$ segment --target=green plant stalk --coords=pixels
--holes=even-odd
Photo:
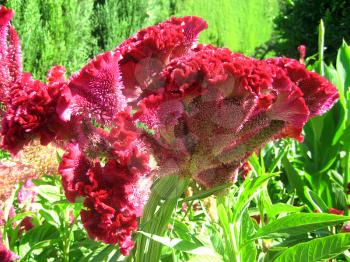
[[[179,198],[187,187],[189,182],[189,177],[170,176],[168,177],[164,177],[157,181],[153,188],[148,202],[145,207],[143,216],[140,222],[140,230],[156,235],[163,236],[165,233],[170,222],[171,216],[176,208]],[[139,234],[136,240],[136,247],[134,261],[139,262],[150,262],[159,261],[161,256],[162,244],[152,240],[141,234]]]
[[[230,226],[231,233],[233,242],[232,245],[233,246],[234,260],[236,262],[241,262],[240,249],[240,221],[233,221],[233,222]]]
[[[73,223],[71,226],[68,221],[69,221],[69,210],[67,210],[65,216],[65,221],[63,221],[64,225],[64,242],[63,257],[64,261],[70,262],[69,261],[69,256],[71,241],[71,237],[73,230]]]
[[[325,29],[324,24],[322,19],[320,20],[319,29],[318,45],[319,61],[320,69],[320,73],[323,77],[324,75],[324,59],[323,61],[324,55],[324,41]]]
[[[347,150],[346,151],[345,169],[344,184],[344,191],[347,193],[348,193],[349,190],[348,185],[350,182],[350,142],[347,142],[346,145]],[[350,204],[350,194],[347,194],[346,195],[346,206],[344,207],[345,215],[349,216],[350,214],[349,206]]]
[[[241,215],[233,215],[228,207],[227,202],[233,199],[228,199],[227,195],[221,195],[217,197],[217,202],[219,206],[219,218],[221,226],[224,232],[225,243],[227,252],[229,257],[229,261],[236,262],[241,262],[240,247],[240,227]]]

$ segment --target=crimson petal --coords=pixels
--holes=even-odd
[[[66,110],[71,110],[75,114],[82,114],[87,116],[91,115],[102,121],[112,119],[115,114],[123,110],[126,105],[125,99],[120,90],[124,88],[121,79],[118,63],[121,57],[119,52],[106,52],[106,53],[99,55],[85,66],[77,73],[71,77],[69,84],[72,95],[72,106]]]

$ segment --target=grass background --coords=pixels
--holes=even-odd
[[[121,1],[107,0],[10,0],[5,4],[16,12],[13,22],[19,33],[22,43],[25,70],[33,73],[35,77],[43,79],[50,66],[56,64],[64,65],[70,73],[79,69],[90,58],[103,51],[112,49],[128,37],[142,28],[165,20],[172,16],[194,15],[203,17],[208,23],[210,27],[200,36],[200,42],[226,47],[234,51],[250,55],[254,54],[255,49],[270,39],[273,29],[273,19],[278,13],[278,0],[247,0],[243,1],[235,0],[210,0],[205,2],[198,0],[125,0]]]

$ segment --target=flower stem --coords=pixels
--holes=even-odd
[[[178,176],[169,176],[162,178],[156,182],[152,189],[151,195],[148,202],[145,207],[143,216],[140,222],[140,230],[149,233],[161,236],[165,235],[171,216],[177,205],[178,199],[188,185],[190,179],[186,178],[182,178]],[[162,244],[152,240],[141,234],[139,234],[136,243],[135,262],[152,262],[160,260]]]
[[[350,201],[350,197],[348,184],[350,183],[350,143],[346,143],[348,144],[347,147],[345,163],[344,188],[344,190],[346,194],[346,202],[345,211],[345,215],[350,215],[349,209]]]

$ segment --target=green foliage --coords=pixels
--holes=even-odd
[[[209,26],[208,30],[202,33],[199,40],[204,43],[210,43],[219,46],[227,47],[236,52],[241,52],[250,55],[254,54],[255,49],[266,41],[270,39],[273,25],[272,20],[278,13],[278,0],[272,0],[265,1],[257,0],[248,0],[244,1],[234,0],[214,0],[205,2],[198,0],[183,0],[176,1],[175,14],[179,16],[188,15],[195,15],[203,17],[207,21]]]
[[[312,241],[305,243],[298,244],[289,249],[285,250],[274,262],[293,261],[299,261],[308,262],[324,260],[333,258],[350,248],[350,234],[339,234],[321,238],[312,240]]]
[[[302,202],[307,204],[311,210],[316,210],[325,212],[330,208],[344,209],[347,213],[349,203],[346,193],[348,189],[350,165],[349,157],[350,141],[349,133],[350,123],[349,113],[350,103],[349,79],[350,55],[350,47],[344,42],[338,51],[335,68],[332,64],[327,65],[322,59],[323,55],[323,35],[319,40],[319,55],[317,59],[313,58],[313,68],[321,74],[323,74],[337,86],[340,97],[339,102],[327,113],[320,117],[316,117],[307,123],[304,129],[305,133],[305,140],[303,144],[295,145],[295,150],[285,157],[283,161],[285,172],[289,183],[295,189],[298,196]],[[324,31],[321,24],[321,33]]]
[[[188,179],[183,179],[176,176],[171,176],[158,180],[152,189],[152,193],[147,204],[146,205],[145,210],[140,222],[140,230],[161,236],[165,233],[173,212],[177,204],[178,199],[188,184]],[[143,234],[138,236],[138,244],[136,248],[135,255],[136,261],[159,261],[161,254],[162,245],[157,241],[149,239],[147,235]]]
[[[171,16],[198,15],[207,20],[210,28],[201,36],[200,41],[230,48],[235,51],[239,51],[248,54],[253,54],[255,49],[270,38],[272,31],[272,20],[278,11],[277,0],[263,1],[259,0],[239,1],[208,1],[204,4],[197,0],[186,1],[162,0],[127,0],[123,1],[103,0],[88,0],[84,1],[74,0],[10,0],[6,5],[16,11],[13,23],[17,29],[21,38],[25,72],[30,70],[36,78],[44,79],[48,70],[52,65],[59,64],[65,66],[69,74],[79,69],[91,57],[102,51],[110,50],[141,28],[152,25],[167,19]]]
[[[323,0],[317,7],[311,2],[295,0],[293,10],[284,7],[291,12],[287,19],[301,19],[283,36],[294,35],[287,41],[301,41],[298,37],[299,31],[304,32],[310,52],[316,52],[317,38],[309,29],[318,23],[319,17],[307,17],[318,12],[324,16],[327,28],[325,41],[329,48],[324,52],[324,29],[321,25],[319,32],[318,55],[307,60],[312,66],[308,67],[321,73],[337,86],[340,94],[340,101],[331,111],[321,117],[314,118],[305,128],[305,142],[302,144],[287,140],[268,145],[250,158],[252,170],[245,182],[240,178],[235,186],[224,185],[208,190],[199,189],[197,184],[190,183],[194,194],[186,195],[182,193],[189,183],[188,179],[173,177],[160,178],[153,186],[151,195],[140,223],[139,231],[133,236],[137,243],[130,258],[122,258],[116,246],[100,244],[89,239],[79,218],[82,205],[66,203],[58,177],[54,176],[35,182],[38,186],[38,200],[32,212],[21,211],[14,195],[8,199],[4,212],[7,218],[11,204],[19,214],[8,220],[2,230],[4,243],[25,261],[221,261],[315,261],[337,257],[342,261],[350,259],[350,254],[346,250],[350,247],[349,234],[340,233],[342,224],[348,221],[350,217],[327,214],[330,208],[342,209],[348,214],[349,198],[347,194],[350,177],[350,132],[350,90],[350,47],[344,42],[338,51],[335,65],[324,63],[324,56],[335,56],[329,43],[337,45],[338,34],[329,34],[334,30],[329,24],[348,20],[338,9],[348,7],[344,0],[334,1],[334,5],[328,7]],[[239,1],[157,0],[127,0],[123,1],[101,0],[11,0],[6,4],[16,10],[14,24],[21,35],[25,69],[42,79],[51,65],[62,64],[72,72],[81,67],[91,55],[104,50],[113,49],[116,45],[141,28],[162,21],[172,15],[196,15],[204,17],[209,22],[209,30],[201,36],[200,41],[228,47],[234,50],[252,54],[257,46],[270,38],[272,18],[278,11],[277,0],[262,1],[256,0]],[[32,216],[35,227],[19,234],[19,223],[25,216]],[[296,48],[292,42],[286,42],[288,51]],[[77,220],[70,224],[69,217],[71,211]],[[10,157],[0,151],[0,158]],[[320,12],[325,8],[330,10],[324,14]],[[338,12],[334,19],[331,12]],[[298,7],[299,2],[307,3]],[[338,32],[345,29],[339,26]]]
[[[63,65],[67,68],[69,73],[79,69],[87,60],[91,52],[94,41],[91,34],[92,30],[93,0],[80,1],[78,0],[61,0],[57,1],[53,0],[12,0],[7,2],[7,6],[15,10],[16,14],[13,20],[14,25],[18,31],[21,41],[24,64],[24,70],[32,72],[35,77],[40,79],[44,79],[47,72],[52,65]]]
[[[34,210],[24,212],[21,205],[17,202],[17,191],[5,202],[5,217],[8,217],[10,207],[14,206],[18,214],[7,220],[2,230],[2,239],[9,247],[12,250],[21,257],[21,261],[105,261],[102,259],[114,256],[118,258],[120,255],[116,246],[102,244],[89,239],[82,225],[79,215],[80,211],[83,206],[79,203],[67,203],[61,187],[60,179],[55,174],[34,182],[37,186],[37,201],[30,207]],[[28,216],[32,217],[33,228],[28,231],[21,229],[21,221]],[[71,219],[73,214],[74,220]]]
[[[349,221],[350,217],[336,215],[330,214],[296,213],[298,214],[292,214],[278,219],[259,229],[254,237],[255,238],[262,238],[260,237],[268,238],[287,237],[291,235],[295,235],[302,234],[315,231],[323,227],[331,226],[343,222]]]
[[[10,158],[10,154],[6,151],[2,150],[0,150],[0,160],[3,159],[9,159]]]
[[[209,23],[209,29],[202,33],[200,40],[202,42],[230,48],[235,51],[253,55],[255,49],[269,39],[271,35],[273,27],[272,19],[278,14],[278,0],[260,1],[262,0],[234,1],[222,0],[218,1],[212,0],[204,2],[197,0],[182,0],[178,1],[172,0],[158,0],[142,1],[130,0],[122,1],[104,0],[97,4],[97,10],[95,16],[95,25],[94,35],[98,42],[96,53],[102,50],[110,50],[141,28],[155,24],[167,19],[171,16],[177,16],[194,15],[202,17]]]
[[[327,60],[333,60],[336,56],[338,48],[341,44],[344,37],[349,42],[350,29],[349,25],[350,21],[349,15],[350,11],[350,2],[347,0],[293,0],[289,1],[281,1],[281,14],[275,19],[276,33],[275,37],[276,41],[272,46],[278,54],[293,57],[298,57],[297,48],[300,44],[305,44],[310,55],[317,53],[317,33],[316,29],[320,19],[324,20],[327,31],[325,36],[325,40],[327,49],[326,56]]]
[[[95,51],[96,54],[104,50],[112,50],[119,44],[141,28],[145,26],[148,16],[147,11],[148,1],[144,0],[127,0],[123,1],[107,0],[96,4],[96,11],[94,17],[94,36],[97,41],[98,45]]]

